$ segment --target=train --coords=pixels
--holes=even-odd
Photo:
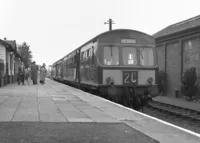
[[[51,73],[51,77],[55,80],[75,87],[88,92],[91,92],[97,95],[110,100],[124,105],[132,108],[138,110],[159,94],[159,91],[157,82],[158,69],[156,48],[155,45],[155,40],[152,36],[142,32],[134,30],[128,29],[116,29],[99,34],[71,52],[59,60],[52,64]]]

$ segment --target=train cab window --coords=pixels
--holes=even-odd
[[[119,65],[119,48],[118,47],[114,47],[110,46],[112,47],[104,47],[104,65]]]
[[[154,64],[154,56],[153,49],[151,48],[140,48],[139,52],[140,58],[140,64],[143,66],[153,66]]]
[[[123,64],[126,65],[137,65],[138,61],[137,63],[137,59],[136,48],[130,47],[123,47],[122,52],[123,50]]]

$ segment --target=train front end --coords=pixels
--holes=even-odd
[[[114,43],[113,42],[98,42],[101,48],[101,52],[103,56],[101,61],[100,61],[102,65],[99,70],[102,76],[102,84],[100,88],[100,93],[107,96],[107,98],[111,100],[116,102],[121,103],[127,106],[134,106],[135,109],[139,108],[145,104],[154,97],[156,97],[159,93],[157,82],[157,77],[158,69],[156,55],[155,44],[154,39],[150,36],[146,34],[138,32],[132,31],[121,32],[123,33],[115,33],[112,37],[109,35],[108,37],[116,39]],[[109,38],[105,39],[108,40]]]

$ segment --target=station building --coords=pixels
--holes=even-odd
[[[158,60],[159,70],[162,70],[166,72],[164,95],[169,96],[174,96],[174,89],[176,88],[180,90],[181,81],[181,77],[183,74],[184,70],[190,67],[196,67],[197,77],[198,77],[197,82],[200,86],[200,15],[195,17],[194,17],[169,26],[156,33],[153,35],[156,41],[156,45],[157,53]]]
[[[6,40],[4,37],[4,40],[0,39],[0,87],[1,87],[14,82],[17,80],[18,68],[21,63],[22,63],[22,59],[16,45],[16,41]]]

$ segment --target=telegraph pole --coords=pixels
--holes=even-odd
[[[111,19],[110,19],[106,22],[103,23],[105,24],[109,24],[109,31],[113,30],[112,29],[112,24],[115,24],[113,20]]]

